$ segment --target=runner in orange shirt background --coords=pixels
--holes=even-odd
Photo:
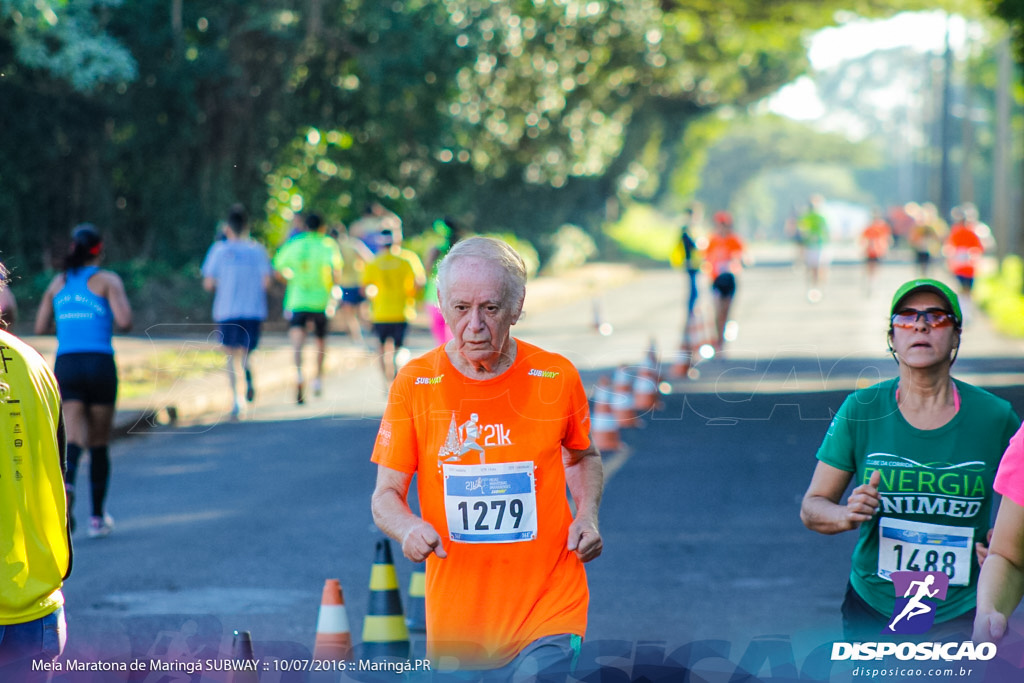
[[[957,207],[952,211],[953,225],[943,247],[943,252],[947,260],[947,266],[959,283],[959,296],[964,312],[964,323],[968,322],[973,310],[971,295],[978,265],[985,251],[985,247],[981,237],[971,221],[965,214],[962,207]]]
[[[475,236],[454,245],[437,270],[440,307],[455,338],[403,367],[393,383],[372,456],[379,469],[371,506],[377,526],[402,545],[403,554],[414,562],[426,561],[427,654],[432,661],[462,670],[480,670],[487,681],[504,681],[529,673],[543,680],[566,680],[586,629],[589,598],[584,564],[600,555],[603,547],[597,523],[603,480],[602,458],[589,439],[590,421],[587,397],[578,373],[568,359],[512,337],[509,330],[521,314],[525,293],[526,270],[521,259],[506,242]],[[415,473],[422,517],[413,513],[408,502],[408,489]],[[577,508],[574,517],[565,494],[567,485]]]
[[[876,208],[873,212],[872,220],[862,232],[860,236],[860,243],[864,251],[866,272],[866,280],[865,284],[867,295],[871,294],[876,277],[879,263],[884,259],[893,244],[893,232],[889,225],[883,218],[880,210]]]
[[[715,232],[709,239],[704,252],[704,261],[709,271],[713,291],[716,331],[715,348],[719,351],[723,348],[725,341],[732,341],[736,335],[727,329],[730,310],[737,288],[737,275],[741,270],[745,252],[745,246],[741,239],[734,233],[732,216],[726,211],[718,211],[713,216]]]

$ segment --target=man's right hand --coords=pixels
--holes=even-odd
[[[406,533],[402,541],[402,550],[405,557],[411,561],[419,563],[424,561],[432,553],[441,558],[445,558],[447,555],[444,549],[441,538],[434,528],[427,521],[421,520]]]

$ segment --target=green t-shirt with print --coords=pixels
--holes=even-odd
[[[855,392],[846,399],[831,424],[816,458],[838,469],[854,473],[854,487],[867,482],[875,470],[881,471],[879,511],[872,520],[860,526],[860,536],[853,554],[850,581],[857,593],[872,607],[888,617],[896,604],[893,583],[886,576],[893,571],[944,571],[951,579],[946,599],[937,604],[936,622],[948,621],[975,608],[978,567],[973,543],[985,541],[992,514],[992,485],[1000,458],[1021,422],[1008,402],[976,387],[954,380],[961,402],[959,411],[946,425],[934,430],[920,430],[910,425],[900,413],[896,400],[897,378]]]
[[[803,239],[805,245],[811,247],[821,247],[829,241],[829,233],[826,220],[823,215],[816,211],[812,210],[804,214],[800,220],[799,226]]]
[[[282,246],[275,256],[273,263],[274,269],[283,274],[287,282],[284,305],[286,311],[326,312],[334,283],[333,271],[342,269],[343,262],[337,242],[329,236],[315,232],[305,232],[291,239]]]

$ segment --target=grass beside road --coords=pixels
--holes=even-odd
[[[120,398],[129,399],[151,394],[159,390],[169,388],[182,379],[188,379],[223,370],[224,366],[224,354],[218,351],[197,349],[186,352],[167,350],[145,358],[143,362],[119,368],[119,383],[118,392]]]
[[[605,234],[625,253],[649,258],[655,261],[669,262],[671,254],[679,238],[679,227],[668,217],[647,205],[637,204],[629,207],[618,222],[606,225],[604,229]]]
[[[1004,259],[998,272],[978,278],[974,290],[974,299],[979,306],[984,309],[998,331],[1011,337],[1024,337],[1024,261],[1018,256],[1013,255]]]

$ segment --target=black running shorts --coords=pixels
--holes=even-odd
[[[118,382],[117,370],[113,355],[102,353],[70,353],[56,356],[54,371],[63,401],[79,401],[93,405],[113,405],[116,401]]]

